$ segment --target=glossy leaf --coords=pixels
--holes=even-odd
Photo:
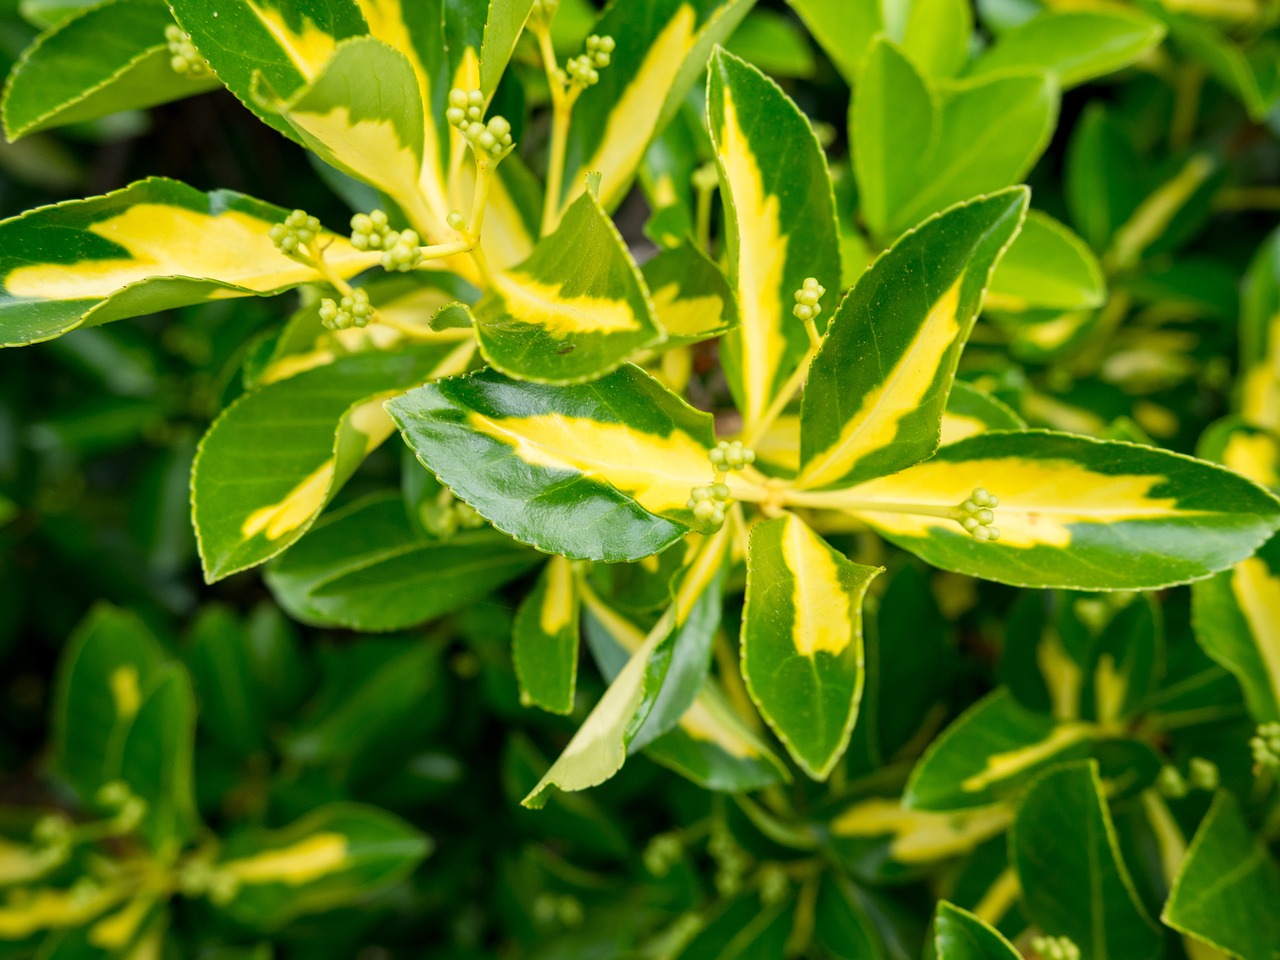
[[[1016,960],[1021,956],[1009,941],[998,931],[973,914],[943,900],[938,905],[934,928],[935,946],[938,960]]]
[[[648,287],[659,326],[665,331],[668,343],[696,342],[726,333],[737,325],[739,320],[736,295],[717,265],[692,243],[686,242],[676,247],[662,252],[645,264],[642,271],[645,283]]]
[[[423,535],[410,520],[398,494],[371,495],[327,517],[268,569],[266,579],[278,602],[297,620],[319,626],[338,626],[369,631],[397,630],[415,626],[476,602],[537,564],[538,555],[489,530],[463,531],[444,541]]]
[[[975,704],[935,739],[913,770],[903,798],[904,805],[912,809],[943,812],[983,807],[1016,793],[1031,778],[1050,766],[1089,755],[1096,733],[1090,725],[1072,722],[1060,723],[1049,716],[1025,709],[1003,687]]]
[[[296,916],[328,910],[385,889],[405,877],[432,849],[429,840],[402,820],[381,810],[354,804],[335,804],[321,807],[287,827],[277,831],[248,831],[230,837],[214,869],[230,877],[236,885],[234,897],[217,907],[245,926],[259,930],[274,930]]]
[[[1010,852],[1023,888],[1022,906],[1028,917],[1048,935],[1069,937],[1089,960],[1142,960],[1163,955],[1161,932],[1143,908],[1120,852],[1114,826],[1104,798],[1095,763],[1066,765],[1046,774],[1029,788],[1020,807],[1010,835]]]
[[[216,420],[201,443],[192,471],[192,514],[207,579],[213,581],[268,560],[296,542],[369,453],[390,436],[395,428],[381,407],[383,401],[432,376],[450,361],[449,347],[428,346],[397,353],[370,352],[351,356],[267,385],[238,399]]]
[[[524,598],[517,613],[514,625],[512,655],[523,704],[562,714],[570,713],[573,707],[577,673],[579,636],[579,600],[576,577],[570,560],[554,556],[545,566],[533,589]]]
[[[157,669],[144,693],[120,746],[120,776],[133,794],[147,803],[146,811],[138,830],[156,851],[180,848],[193,838],[197,825],[194,791],[194,760],[196,705],[189,678],[184,669],[175,663],[168,663]]]
[[[941,422],[941,444],[945,445],[992,430],[1022,430],[1028,427],[1020,416],[998,399],[963,381],[956,381],[952,386]]]
[[[0,108],[6,135],[12,141],[37,131],[98,118],[123,110],[144,108],[219,88],[220,82],[210,73],[198,78],[173,71],[165,30],[174,20],[164,5],[138,0],[110,0],[73,15],[45,33],[25,51],[10,76]]]
[[[204,609],[192,628],[192,633],[185,657],[194,685],[205,730],[211,739],[230,756],[247,756],[266,747],[262,693],[255,675],[251,652],[245,638],[246,628],[227,607],[209,606]]]
[[[900,36],[894,31],[904,50],[927,75],[935,77],[951,77],[960,71],[968,61],[971,36],[973,32],[973,13],[968,0],[912,0]]]
[[[1166,32],[1160,22],[1138,11],[1117,7],[1094,10],[1067,10],[1046,12],[1001,35],[991,49],[974,63],[970,75],[982,75],[1010,69],[1035,68],[1047,70],[1055,76],[1064,90],[1119,70],[1140,59],[1158,45]]]
[[[498,529],[541,550],[579,559],[631,561],[660,551],[681,537],[693,522],[687,503],[691,488],[711,481],[707,451],[713,440],[711,417],[690,407],[636,367],[626,366],[589,384],[560,387],[514,382],[492,370],[427,385],[388,403],[387,409],[421,462]]]
[[[1161,918],[1166,924],[1240,960],[1273,960],[1280,937],[1280,916],[1274,906],[1280,899],[1280,867],[1262,839],[1250,832],[1237,799],[1227,791],[1219,792],[1199,828],[1176,877]]]
[[[883,569],[851,563],[834,550],[793,514],[753,526],[748,551],[748,580],[742,632],[742,674],[760,711],[795,760],[813,779],[825,779],[846,749],[857,715],[865,678],[861,606],[871,581]]]
[[[172,180],[151,178],[104,196],[38,208],[0,223],[0,346],[24,345],[54,338],[73,329],[226,297],[277,294],[300,284],[323,279],[317,271],[282,255],[267,236],[272,225],[285,219],[287,211],[230,191],[201,192]],[[376,262],[343,239],[329,234],[328,261],[340,275],[352,276]]]
[[[833,290],[838,286],[840,268],[834,206],[824,154],[806,118],[773,81],[731,55],[719,50],[711,62],[708,85],[708,123],[716,150],[728,226],[729,278],[739,296],[740,326],[721,343],[722,364],[749,431],[758,421],[809,345],[803,324],[791,315],[795,293],[809,276]]]
[[[822,47],[848,83],[853,84],[866,51],[874,36],[884,29],[883,15],[879,3],[849,2],[845,0],[788,0],[789,5],[794,9],[815,39]]]
[[[1241,361],[1243,381],[1240,399],[1240,413],[1248,422],[1280,432],[1280,306],[1280,229],[1271,234],[1255,256],[1245,277],[1241,308]]]
[[[829,827],[834,851],[859,876],[878,881],[899,881],[918,875],[922,867],[964,856],[1005,831],[1013,818],[1009,805],[999,804],[943,813],[907,808],[894,798],[868,797],[844,807],[830,821]]]
[[[572,384],[594,379],[617,368],[634,352],[662,341],[664,335],[653,319],[652,307],[645,284],[623,240],[595,197],[587,192],[568,208],[556,230],[540,242],[531,256],[517,267],[494,277],[494,286],[475,307],[476,328],[483,355],[493,367],[511,376],[540,383]]]
[[[1068,148],[1064,184],[1065,199],[1073,224],[1094,250],[1103,251],[1116,229],[1129,218],[1142,199],[1142,173],[1137,153],[1129,132],[1112,112],[1100,103],[1092,103],[1086,110],[1073,131]]]
[[[1280,505],[1272,495],[1238,475],[1211,464],[1151,448],[1039,431],[1008,433],[994,431],[942,448],[930,462],[845,490],[808,495],[805,504],[850,509],[892,541],[939,567],[1014,585],[1087,589],[1146,589],[1205,577],[1250,556],[1280,524]],[[874,503],[898,504],[893,510],[927,507],[945,510],[963,502],[975,488],[986,486],[999,500],[994,521],[1000,532],[998,541],[977,542],[953,518],[877,510]]]
[[[810,372],[801,412],[801,470],[796,483],[806,489],[845,486],[901,470],[931,455],[939,444],[941,419],[960,353],[975,321],[990,274],[1019,228],[1027,202],[1026,189],[1014,189],[959,205],[900,238],[863,276],[837,309]]]
[[[985,302],[987,309],[1021,311],[1033,308],[1063,310],[1091,309],[1101,306],[1107,298],[1106,284],[1101,267],[1088,247],[1063,224],[1034,209],[1028,213],[1020,232],[1001,260],[992,278]]]

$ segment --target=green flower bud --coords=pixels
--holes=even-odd
[[[995,518],[994,509],[998,504],[998,499],[990,494],[985,488],[979,487],[974,490],[967,499],[957,507],[955,518],[962,528],[976,540],[982,542],[997,541],[1000,535],[999,529],[993,525]]]
[[[165,28],[165,36],[170,58],[170,65],[175,73],[194,78],[206,76],[210,73],[210,66],[199,53],[190,36],[174,23]]]
[[[1217,766],[1209,760],[1199,757],[1194,757],[1189,761],[1188,770],[1188,780],[1190,785],[1198,789],[1211,792],[1217,789],[1220,783],[1220,775]]]
[[[658,834],[647,843],[642,855],[642,860],[647,871],[656,877],[665,877],[674,865],[680,861],[684,852],[683,845],[677,834]]]
[[[280,251],[291,258],[307,261],[313,259],[306,248],[315,243],[322,233],[323,228],[318,218],[308,215],[304,210],[295,210],[288,214],[283,222],[275,224],[268,231],[269,238]]]
[[[1178,799],[1185,797],[1189,791],[1189,786],[1178,769],[1171,765],[1165,765],[1157,776],[1156,786],[1160,793],[1167,798]]]
[[[319,315],[323,326],[331,330],[336,330],[365,327],[373,317],[374,310],[370,303],[367,291],[363,289],[354,289],[350,295],[344,295],[339,302],[329,298],[322,299],[319,308]]]
[[[785,871],[779,863],[767,863],[760,867],[757,877],[761,900],[766,906],[775,906],[781,903],[789,893],[790,887],[790,881]]]
[[[1280,770],[1280,722],[1263,723],[1257,727],[1256,735],[1249,741],[1256,769],[1267,769]]]
[[[1080,960],[1080,950],[1070,938],[1062,937],[1036,936],[1031,939],[1031,947],[1045,960]]]

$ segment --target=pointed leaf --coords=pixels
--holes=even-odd
[[[554,713],[568,714],[572,712],[577,672],[579,637],[579,600],[576,577],[570,560],[554,556],[545,566],[534,587],[521,603],[514,622],[512,655],[522,703],[536,706]]]
[[[935,946],[938,960],[1017,960],[1021,956],[1003,935],[973,914],[943,900],[938,906],[935,924]]]
[[[707,451],[714,439],[711,416],[693,409],[637,367],[627,366],[593,383],[557,388],[513,381],[492,370],[424,386],[386,404],[409,446],[426,467],[500,530],[541,550],[574,558],[608,561],[635,560],[661,551],[685,534],[694,520],[687,505],[691,488],[711,480]]]
[[[793,514],[762,522],[752,528],[748,553],[748,580],[742,632],[742,672],[755,703],[794,759],[813,779],[824,780],[846,749],[856,717],[865,678],[862,633],[862,603],[871,580],[883,569],[851,563],[829,546]]]
[[[941,444],[946,445],[992,430],[1025,430],[1027,426],[1020,416],[998,399],[963,381],[956,381],[952,387],[941,422]]]
[[[1280,525],[1280,503],[1271,494],[1234,473],[1205,462],[1148,447],[1040,431],[1011,433],[994,431],[946,446],[931,460],[899,473],[844,490],[809,494],[793,502],[850,510],[887,538],[941,568],[1016,585],[1084,589],[1149,589],[1205,577],[1250,556]],[[1000,501],[993,518],[1000,539],[976,542],[951,514],[977,487],[985,487]]]
[[[659,325],[666,333],[668,343],[696,342],[724,334],[738,324],[738,308],[735,294],[717,265],[692,243],[686,242],[672,249],[664,251],[645,264],[642,273],[649,291]]]
[[[617,368],[633,353],[664,339],[654,320],[646,286],[618,231],[593,195],[582,195],[565,213],[558,228],[538,244],[532,255],[515,269],[495,275],[493,287],[475,307],[476,327],[482,352],[491,365],[513,377],[534,382],[569,384],[594,379]]]
[[[120,776],[134,794],[147,803],[146,811],[138,830],[156,851],[181,849],[193,838],[197,825],[194,791],[194,760],[196,708],[189,677],[180,665],[168,662],[156,671],[123,740],[120,762]]]
[[[393,354],[378,352],[357,354],[267,385],[236,400],[213,424],[202,441],[192,470],[192,515],[206,576],[212,581],[263,562],[283,551],[300,537],[365,458],[394,431],[382,407],[383,401],[445,369],[451,355],[447,346],[427,346]]]
[[[809,375],[801,412],[801,470],[797,484],[809,488],[844,486],[898,471],[922,460],[937,450],[942,415],[960,354],[977,315],[992,271],[1019,228],[1027,202],[1026,188],[1017,188],[956,206],[900,238],[863,276],[837,309]]]
[[[486,96],[492,96],[510,59],[533,4],[533,0],[488,0],[488,10],[479,59],[480,82],[479,87]]]
[[[966,810],[939,813],[907,808],[897,800],[884,797],[868,797],[840,810],[830,821],[829,828],[835,853],[861,877],[892,882],[918,876],[922,868],[969,854],[981,845],[1005,831],[1012,819],[1012,810],[1003,803]]]
[[[1241,362],[1243,383],[1240,401],[1240,413],[1248,422],[1280,432],[1280,229],[1271,234],[1258,251],[1246,274],[1241,305]]]
[[[1110,814],[1104,799],[1095,762],[1066,765],[1046,774],[1027,790],[1010,834],[1010,853],[1023,889],[1022,906],[1029,919],[1049,935],[1069,937],[1089,960],[1144,960],[1163,955],[1161,931],[1145,912],[1122,858]]]
[[[277,294],[302,283],[322,280],[320,273],[281,254],[269,239],[269,229],[287,216],[287,211],[230,191],[201,192],[175,181],[152,177],[105,196],[37,208],[0,224],[0,346],[24,345],[54,338],[82,325],[93,325],[225,297]],[[327,260],[341,276],[354,276],[377,261],[355,249],[344,239],[328,234]]]
[[[985,302],[986,307],[993,310],[1022,311],[1034,308],[1076,310],[1099,307],[1106,301],[1107,289],[1100,264],[1082,240],[1061,223],[1038,211],[1030,210],[1020,232],[1003,257],[992,278]]]
[[[860,65],[869,46],[876,34],[885,30],[884,17],[880,3],[849,2],[845,0],[787,0],[849,85],[855,85]]]

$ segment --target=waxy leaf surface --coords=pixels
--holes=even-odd
[[[938,960],[1017,960],[1021,956],[1003,935],[973,914],[943,900],[938,906],[934,928],[935,946]]]
[[[536,706],[555,713],[569,714],[573,706],[578,660],[580,599],[572,562],[562,557],[553,557],[547,563],[532,590],[526,595],[517,612],[513,629],[512,657],[523,704]]]

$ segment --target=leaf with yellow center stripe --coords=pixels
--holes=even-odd
[[[474,309],[480,348],[491,365],[512,376],[540,383],[576,383],[592,379],[619,367],[632,353],[663,340],[662,330],[655,324],[646,286],[619,233],[593,194],[582,195],[566,212],[558,228],[539,243],[530,257],[518,266],[495,276],[493,286]]]
[[[1090,589],[1151,589],[1206,577],[1250,556],[1280,525],[1280,500],[1240,475],[1206,462],[1149,447],[1041,431],[991,431],[942,448],[933,459],[889,477],[882,477],[845,490],[794,494],[792,503],[846,510],[865,521],[891,541],[943,569],[1020,586]],[[961,526],[962,506],[977,488],[984,488],[999,501],[991,516],[999,538],[979,543]]]
[[[428,232],[436,223],[436,214],[428,207],[419,186],[424,154],[424,110],[414,69],[406,55],[374,37],[360,37],[342,41],[315,79],[285,98],[259,73],[252,93],[267,110],[277,112],[292,129],[294,137],[330,165],[381,190],[395,200],[418,229]],[[370,76],[379,78],[377,83],[369,83]]]
[[[442,345],[412,348],[398,353],[374,352],[354,355],[267,385],[236,400],[214,423],[201,443],[192,471],[193,520],[207,579],[213,581],[268,560],[296,541],[369,453],[395,431],[381,404],[384,400],[435,375],[457,372],[461,348]]]
[[[1192,616],[1197,639],[1208,655],[1233,673],[1239,681],[1252,716],[1259,723],[1280,721],[1280,535],[1263,544],[1256,555],[1243,560],[1230,570],[1192,585]],[[1201,440],[1200,455],[1221,463],[1275,491],[1280,490],[1280,438],[1267,431],[1230,418],[1212,426]]]
[[[861,606],[870,582],[883,569],[854,564],[832,549],[795,515],[789,514],[757,524],[751,531],[747,562],[747,587],[742,629],[742,672],[754,702],[796,762],[814,779],[825,779],[848,746],[865,680]]]
[[[1029,195],[1025,188],[1013,188],[952,207],[903,236],[870,267],[838,307],[810,371],[801,413],[801,470],[796,483],[809,489],[845,486],[901,470],[930,456],[939,445],[940,423],[960,355],[979,310],[991,273],[1020,228]]]
[[[957,381],[953,385],[948,397],[940,428],[941,444],[945,445],[992,430],[1024,430],[1028,426],[1021,417],[1000,400],[966,382]]]
[[[736,297],[720,269],[694,244],[686,242],[674,248],[664,251],[645,264],[642,273],[650,294],[659,325],[666,332],[668,343],[695,342],[724,334],[738,324],[738,310]]]
[[[627,366],[589,384],[559,387],[514,381],[493,370],[425,385],[386,404],[405,440],[423,464],[498,529],[541,550],[574,558],[611,562],[636,560],[661,551],[684,535],[694,522],[687,504],[691,488],[712,480],[708,451],[714,440],[711,416],[694,409],[639,368]]]
[[[369,31],[354,0],[229,0],[213,4],[202,0],[173,0],[170,6],[178,22],[225,86],[261,119],[288,137],[297,137],[281,116],[263,108],[252,93],[256,74],[260,74],[275,93],[286,98],[318,76],[341,40],[365,34]]]
[[[740,326],[721,343],[722,366],[748,429],[760,421],[783,382],[790,376],[810,344],[803,324],[792,315],[795,294],[808,276],[835,290],[841,273],[834,201],[824,154],[806,118],[774,82],[750,65],[723,51],[717,51],[710,66],[708,85],[708,124],[715,145],[728,226],[729,275],[739,297]]]
[[[598,785],[620,770],[629,754],[676,725],[696,695],[706,674],[711,638],[719,622],[724,564],[732,521],[715,534],[703,540],[676,581],[673,600],[646,635],[636,636],[636,630],[601,604],[593,605],[595,615],[609,624],[605,631],[611,644],[621,647],[624,657],[602,659],[601,668],[614,675],[607,690],[563,752],[521,804],[539,809],[547,802],[549,790],[575,791]]]
[[[755,0],[631,0],[610,5],[591,32],[613,37],[616,43],[609,68],[600,71],[599,82],[583,92],[574,109],[567,145],[564,207],[583,193],[583,175],[594,170],[602,174],[600,197],[605,207],[612,210],[623,199],[634,178],[651,138],[665,126],[705,67],[713,45],[726,40],[752,7]]]
[[[1280,432],[1280,228],[1272,233],[1257,253],[1246,275],[1241,303],[1241,364],[1243,381],[1240,400],[1240,413],[1251,423]]]
[[[270,227],[287,217],[287,211],[232,191],[201,192],[175,181],[153,177],[104,196],[39,208],[0,224],[0,345],[17,346],[52,339],[83,325],[95,325],[205,301],[252,295],[269,296],[321,278],[317,271],[279,253],[269,237]],[[356,250],[345,240],[328,234],[327,260],[340,275],[353,276],[376,262],[376,258]]]
[[[521,703],[528,706],[534,705],[554,713],[568,714],[572,711],[577,676],[580,600],[572,562],[562,557],[553,557],[545,566],[533,589],[522,602],[517,612],[513,629],[513,661],[520,688]]]
[[[250,830],[231,836],[212,868],[215,876],[234,892],[230,899],[215,906],[236,920],[255,929],[275,929],[299,915],[320,912],[385,889],[405,877],[432,849],[431,841],[403,820],[377,808],[341,803],[321,807],[288,827],[275,831]]]

